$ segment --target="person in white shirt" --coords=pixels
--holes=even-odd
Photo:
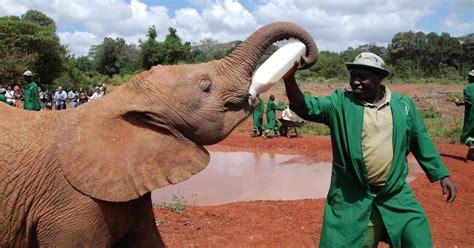
[[[12,86],[8,86],[6,91],[5,94],[6,100],[9,105],[14,105],[15,103],[15,92],[12,88]]]
[[[76,89],[71,89],[68,93],[68,98],[70,103],[70,107],[73,108],[75,108],[77,105],[78,95],[75,90]]]
[[[59,86],[57,91],[55,92],[54,97],[55,102],[57,111],[58,110],[62,110],[66,109],[66,104],[67,94],[62,88],[62,86]]]

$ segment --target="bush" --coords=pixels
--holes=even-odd
[[[430,104],[426,109],[422,109],[420,112],[421,117],[424,119],[428,119],[437,118],[441,117],[442,114],[441,113],[435,105]]]
[[[302,134],[321,135],[323,136],[330,135],[330,130],[326,125],[318,123],[306,122],[300,129],[300,130]]]
[[[428,131],[432,137],[440,137],[446,139],[450,143],[454,144],[459,142],[459,138],[461,134],[463,123],[462,117],[442,117],[441,115],[435,118],[429,118],[425,119],[425,125]]]
[[[160,203],[160,206],[161,208],[170,209],[174,212],[176,212],[180,214],[185,214],[187,213],[187,209],[186,206],[187,202],[185,198],[182,196],[177,196],[176,194],[174,194],[173,193],[172,198],[169,202],[164,201]]]

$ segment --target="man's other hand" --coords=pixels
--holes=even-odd
[[[440,183],[442,190],[444,199],[445,198],[448,203],[453,202],[456,197],[457,193],[457,190],[455,185],[452,181],[450,177],[449,176],[441,179]]]

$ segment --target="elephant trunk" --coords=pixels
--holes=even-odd
[[[242,43],[230,54],[223,59],[223,63],[225,67],[229,66],[235,70],[242,76],[250,79],[257,66],[259,60],[264,53],[266,49],[274,43],[281,40],[292,38],[298,39],[306,45],[306,55],[302,57],[303,62],[298,69],[305,69],[310,67],[317,61],[318,55],[318,50],[316,45],[310,34],[301,27],[293,23],[285,22],[277,22],[264,26],[255,32]]]

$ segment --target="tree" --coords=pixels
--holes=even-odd
[[[149,30],[147,35],[148,39],[144,42],[140,42],[140,59],[142,67],[149,70],[153,66],[159,64],[175,64],[186,61],[187,62],[192,61],[191,50],[191,45],[188,41],[183,44],[180,38],[177,34],[177,30],[173,28],[169,28],[169,32],[164,41],[160,42],[156,41],[157,34],[156,29],[153,25]]]
[[[322,51],[319,55],[318,62],[310,68],[310,71],[315,73],[317,76],[327,78],[337,78],[342,79],[346,77],[347,73],[345,66],[345,62],[342,56],[341,57],[338,53],[326,51]]]
[[[163,63],[164,59],[164,47],[160,43],[156,41],[157,34],[155,26],[149,28],[147,35],[148,39],[144,42],[140,42],[140,63],[142,67],[148,70],[154,65],[158,64]]]
[[[470,34],[460,38],[460,40],[462,47],[462,54],[460,57],[461,66],[460,71],[461,75],[466,75],[468,71],[473,70],[474,68],[474,34]]]
[[[189,42],[182,43],[180,38],[177,34],[177,30],[170,27],[169,29],[169,33],[166,37],[163,43],[165,52],[164,64],[176,64],[183,61],[188,61],[190,57],[191,46]]]
[[[52,32],[56,32],[56,25],[53,19],[49,17],[43,13],[39,11],[34,10],[30,10],[23,14],[21,18],[21,19],[25,21],[30,21],[39,25],[40,26],[44,27],[48,27],[52,29]]]
[[[110,76],[121,73],[130,73],[138,69],[138,52],[137,48],[133,45],[128,45],[123,38],[118,38],[114,39],[106,37],[101,44],[91,47],[89,54],[94,59],[96,66],[97,71],[102,74]]]
[[[4,17],[0,18],[0,76],[3,81],[11,84],[21,82],[21,75],[25,69],[31,70],[40,76],[42,83],[50,83],[58,76],[61,71],[66,52],[66,48],[60,44],[59,38],[56,34],[54,21],[50,18],[38,11],[28,11],[22,18],[14,17]]]
[[[388,47],[389,55],[389,61],[395,66],[395,70],[401,73],[406,77],[410,74],[413,76],[420,76],[437,77],[449,75],[450,67],[454,70],[459,70],[460,66],[460,59],[463,49],[458,39],[452,37],[447,33],[438,34],[433,32],[426,34],[419,32],[415,33],[411,31],[397,33],[393,38],[391,43]]]

